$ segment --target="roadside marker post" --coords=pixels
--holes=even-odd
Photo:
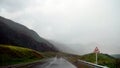
[[[98,64],[98,53],[100,53],[99,49],[98,48],[97,46],[94,51],[94,52],[96,55],[96,64]]]
[[[96,52],[96,65],[97,64],[98,64],[97,60],[98,61],[97,57],[98,57]]]

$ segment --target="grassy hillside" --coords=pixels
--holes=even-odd
[[[112,57],[106,54],[104,54],[100,53],[99,55],[98,53],[98,64],[101,65],[107,66],[111,68],[115,68],[115,58]],[[89,54],[87,54],[82,56],[81,59],[87,61],[94,63],[95,63],[95,54],[93,53]]]
[[[120,68],[120,59],[116,59],[116,68]]]
[[[31,49],[14,46],[8,45],[0,45],[0,66],[13,64],[17,64],[18,63],[31,61],[43,58],[43,56],[38,52]]]

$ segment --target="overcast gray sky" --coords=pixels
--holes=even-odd
[[[113,54],[120,53],[120,0],[0,0],[0,15],[13,20],[26,26],[34,30],[41,36],[47,39],[54,40],[65,44],[74,50],[78,51],[80,55],[81,54],[92,52],[97,45],[101,52],[106,53]]]

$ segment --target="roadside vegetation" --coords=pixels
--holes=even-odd
[[[99,53],[98,56],[98,64],[100,65],[107,66],[111,68],[116,68],[116,62],[115,58],[112,57],[106,54]],[[96,55],[95,57],[95,53],[90,53],[92,54],[87,54],[82,56],[81,59],[89,62],[95,63],[96,60],[95,59]]]
[[[34,50],[26,48],[14,46],[8,45],[0,45],[0,66],[11,65],[12,64],[16,64],[30,62],[40,59],[44,58],[43,57],[40,53]]]
[[[88,54],[82,56],[70,54],[61,52],[55,52],[51,51],[47,52],[49,51],[44,52],[40,52],[27,48],[20,47],[16,46],[8,45],[2,45],[1,43],[0,48],[0,66],[12,65],[17,64],[21,64],[22,62],[22,64],[36,61],[40,60],[54,57],[61,58],[61,57],[66,59],[72,63],[74,64],[79,60],[77,59],[84,60],[90,62],[95,63],[95,55],[94,53]],[[104,54],[100,53],[99,55],[98,53],[98,64],[100,65],[107,66],[111,68],[119,68],[120,66],[120,59],[116,59],[106,54]]]
[[[120,68],[120,58],[117,58],[116,61],[116,68]]]

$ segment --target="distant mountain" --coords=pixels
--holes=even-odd
[[[46,40],[42,38],[34,31],[30,29],[29,29],[23,25],[17,23],[11,20],[1,17],[0,18],[0,44],[8,44],[18,46],[29,48],[39,51],[57,51],[57,49],[50,43]]]
[[[115,55],[110,55],[113,56],[115,58],[119,58],[120,60],[120,54],[113,54]]]
[[[78,52],[74,50],[65,44],[63,43],[58,42],[51,40],[47,40],[54,45],[60,52],[63,52],[71,54],[78,54]]]
[[[114,57],[110,56],[111,55],[99,53],[98,56],[98,64],[101,65],[107,66],[111,68],[115,68],[115,62],[116,62]],[[91,53],[89,54],[84,55],[80,58],[83,60],[90,62],[95,63],[96,59],[96,57],[95,53]]]

